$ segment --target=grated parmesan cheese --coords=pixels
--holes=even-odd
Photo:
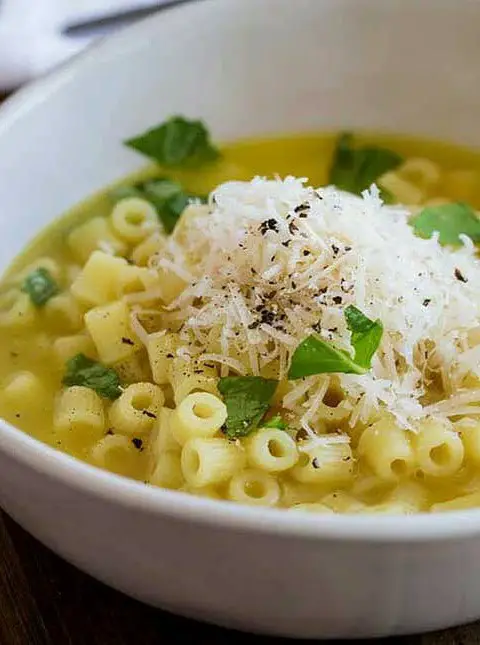
[[[383,205],[375,185],[359,197],[329,187],[316,190],[306,185],[306,180],[289,177],[271,180],[256,178],[250,182],[233,181],[222,184],[210,196],[209,209],[199,205],[197,217],[190,211],[188,219],[177,224],[178,230],[149,262],[149,268],[160,272],[167,269],[188,284],[164,310],[180,329],[179,336],[186,352],[219,363],[222,375],[234,372],[285,379],[292,354],[299,342],[314,331],[349,352],[350,340],[343,313],[346,306],[354,304],[371,319],[380,318],[386,331],[370,372],[364,375],[344,374],[337,376],[352,410],[350,424],[365,422],[382,407],[389,408],[403,427],[410,427],[412,421],[428,414],[446,417],[465,412],[469,404],[480,403],[480,396],[463,393],[462,386],[466,373],[480,375],[480,349],[468,342],[469,334],[480,325],[480,264],[470,238],[462,237],[463,246],[456,250],[440,246],[437,235],[427,240],[415,236],[408,222],[410,214],[404,207]],[[310,391],[317,406],[322,402],[322,375],[291,384],[283,402],[285,408],[299,411],[303,428],[311,435],[311,412],[305,412],[305,398]],[[444,391],[433,400],[427,397],[440,384]],[[137,335],[145,339],[136,323]]]

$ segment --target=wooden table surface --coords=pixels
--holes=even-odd
[[[160,645],[194,642],[198,645],[269,645],[286,641],[242,634],[180,618],[138,603],[94,580],[60,559],[24,531],[4,514],[0,519],[0,645]],[[480,626],[467,626],[430,635],[399,638],[391,641],[396,645],[472,645],[480,643]],[[384,641],[371,641],[375,644]]]
[[[0,645],[159,645],[194,642],[199,645],[263,645],[288,641],[258,637],[234,632],[185,619],[145,606],[110,589],[69,565],[39,543],[4,514],[0,513]],[[438,633],[395,639],[394,643],[400,645],[480,645],[480,623]],[[372,641],[379,644],[385,641]]]

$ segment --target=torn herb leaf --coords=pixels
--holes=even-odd
[[[467,236],[475,243],[480,243],[480,220],[476,213],[469,205],[459,202],[434,206],[430,206],[423,209],[416,215],[410,219],[410,223],[413,228],[416,235],[423,238],[431,238],[434,232],[439,232],[439,244],[458,246],[462,244],[460,237],[462,234]]]
[[[276,380],[253,376],[240,377],[240,376],[220,378],[218,388],[223,397],[228,413],[225,433],[230,439],[246,436],[256,429],[267,411],[278,384]]]
[[[353,144],[353,135],[349,133],[342,133],[338,139],[329,175],[329,183],[335,185],[338,189],[359,195],[379,179],[383,174],[394,169],[400,165],[403,160],[401,156],[395,152],[378,146],[363,146],[355,148]],[[381,196],[387,201],[392,201],[392,196],[384,189]]]
[[[184,210],[192,200],[197,200],[202,203],[206,203],[208,197],[196,195],[185,190],[180,183],[165,177],[138,183],[132,186],[122,186],[116,189],[112,193],[112,198],[116,201],[130,197],[137,197],[149,201],[155,208],[166,233],[172,233],[178,220]]]
[[[219,151],[211,142],[209,132],[201,120],[190,120],[180,116],[174,116],[159,125],[145,132],[138,136],[125,141],[126,145],[153,159],[163,166],[168,167],[197,167],[219,158]]]
[[[332,344],[314,335],[311,335],[298,345],[293,355],[290,368],[288,375],[289,379],[297,379],[317,374],[326,373],[345,373],[364,374],[366,370],[354,362],[347,352],[337,348]]]
[[[346,308],[344,313],[348,328],[351,333],[351,345],[354,350],[354,362],[367,370],[371,368],[371,361],[373,356],[377,350],[383,334],[383,325],[378,319],[373,321],[363,314],[359,309],[352,305]]]
[[[326,341],[315,335],[310,336],[300,343],[293,355],[288,376],[291,380],[322,373],[342,373],[365,374],[371,367],[371,360],[380,343],[383,333],[383,327],[380,321],[372,321],[354,306],[348,306],[344,313],[348,328],[351,332],[351,344],[354,351],[354,358],[347,352]]]
[[[120,379],[117,373],[114,369],[107,367],[96,361],[87,357],[80,353],[68,360],[66,364],[66,372],[62,382],[67,386],[83,386],[91,389],[101,396],[112,400],[117,398],[121,395]]]
[[[22,291],[28,294],[33,304],[37,307],[42,307],[54,296],[59,292],[59,287],[47,269],[42,267],[41,266],[27,275],[22,286]]]

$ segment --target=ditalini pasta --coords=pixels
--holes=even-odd
[[[160,140],[172,147],[154,149],[162,169],[152,168],[97,197],[38,239],[13,266],[0,284],[0,414],[4,419],[55,447],[98,466],[155,486],[214,500],[221,499],[252,506],[285,508],[321,517],[337,513],[407,514],[480,507],[480,264],[476,245],[480,242],[480,160],[473,152],[418,140],[343,135],[296,138],[236,144],[218,153],[202,123],[176,117],[136,139],[133,148],[148,155]]]

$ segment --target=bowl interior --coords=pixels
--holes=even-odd
[[[41,228],[77,202],[143,164],[141,158],[120,145],[122,140],[176,113],[204,118],[217,140],[269,134],[351,127],[426,135],[479,147],[480,131],[476,126],[480,107],[480,44],[476,26],[480,17],[480,4],[467,1],[439,4],[434,0],[389,0],[295,0],[204,0],[168,11],[116,35],[42,81],[20,93],[0,110],[0,186],[3,226],[0,242],[0,270],[4,267]],[[7,444],[12,455],[17,453],[14,442],[22,443],[32,463],[37,458],[33,440],[0,426],[0,444]],[[46,463],[55,461],[58,474],[73,481],[71,460],[46,449],[38,451]],[[117,478],[118,487],[137,501],[135,485]],[[90,476],[93,469],[79,464],[77,482]],[[98,473],[97,484],[115,480],[106,473]],[[247,515],[246,509],[234,509],[238,516]],[[205,504],[193,499],[186,507]],[[158,491],[149,491],[144,499],[153,498]]]

